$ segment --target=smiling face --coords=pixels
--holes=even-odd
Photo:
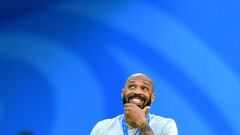
[[[127,79],[125,86],[123,90],[122,96],[123,100],[123,104],[128,103],[133,103],[137,105],[139,107],[143,109],[146,106],[150,106],[150,105],[153,101],[155,97],[154,93],[154,89],[152,81],[146,75],[139,73],[138,74],[134,74]]]

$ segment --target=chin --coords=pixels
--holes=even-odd
[[[144,105],[134,104],[137,105],[139,108],[144,109],[145,106]]]
[[[144,109],[144,107],[142,106],[137,105],[139,108]]]

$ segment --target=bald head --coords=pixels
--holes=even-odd
[[[142,73],[136,73],[131,75],[130,75],[126,81],[125,85],[126,84],[129,83],[131,81],[137,79],[141,79],[145,81],[143,82],[149,83],[150,86],[151,84],[152,88],[152,92],[154,92],[154,86],[153,81],[150,79],[151,78],[146,75]]]

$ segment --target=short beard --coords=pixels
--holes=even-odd
[[[138,107],[142,109],[143,109],[147,106],[149,106],[150,108],[151,102],[151,98],[146,104],[146,105],[141,106],[143,107],[139,106]],[[124,105],[127,103],[130,103],[126,101],[125,97],[122,97],[123,106]],[[143,105],[145,103],[144,101]]]

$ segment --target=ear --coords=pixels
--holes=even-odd
[[[151,97],[151,102],[152,104],[155,98],[155,93],[153,93]]]
[[[123,98],[124,89],[122,89],[121,96]]]

